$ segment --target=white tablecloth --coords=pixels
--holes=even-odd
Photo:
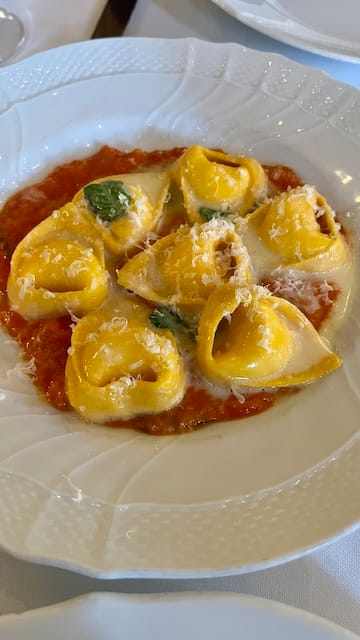
[[[317,614],[360,634],[360,530],[301,559],[273,568],[244,575],[210,579],[188,580],[153,580],[149,579],[117,580],[98,580],[54,568],[34,565],[18,560],[0,551],[0,614],[12,612],[20,612],[58,602],[92,591],[109,591],[128,593],[145,593],[187,591],[191,590],[204,591],[230,591],[262,596],[283,602]]]
[[[360,634],[360,528],[353,533],[302,558],[278,567],[245,575],[222,578],[194,580],[128,580],[100,581],[54,568],[34,565],[14,558],[0,551],[0,614],[24,611],[68,599],[77,595],[94,591],[136,592],[147,593],[168,591],[209,590],[242,592],[262,596],[293,605],[320,615]],[[255,48],[278,52],[303,63],[319,67],[335,78],[360,87],[360,65],[343,63],[313,55],[278,43],[247,28],[223,12],[209,0],[139,0],[125,34],[131,36],[178,37],[192,36],[214,41],[233,41]],[[90,10],[84,23],[72,24],[70,35],[63,36],[65,42],[83,39],[101,12],[104,2],[93,0],[73,0],[73,4],[85,6]],[[59,43],[59,33],[52,32],[50,23],[48,37],[41,42],[35,39],[28,42],[22,55]],[[33,5],[44,3],[53,4],[48,0],[33,0]],[[1,5],[13,6],[13,0],[2,0]]]

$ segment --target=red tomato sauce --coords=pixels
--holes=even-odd
[[[64,411],[71,408],[65,392],[65,365],[71,340],[71,318],[67,316],[55,319],[30,322],[11,309],[6,294],[11,255],[17,245],[28,232],[55,210],[72,200],[77,191],[87,183],[102,177],[141,170],[147,167],[165,165],[179,157],[184,150],[179,148],[163,151],[145,152],[137,149],[127,153],[105,146],[96,153],[85,159],[73,161],[58,167],[43,180],[27,187],[10,197],[0,213],[0,323],[11,336],[15,338],[21,347],[25,361],[33,363],[32,379],[40,393],[45,396],[52,405]],[[233,420],[257,414],[271,407],[278,393],[261,392],[245,395],[241,403],[233,394],[223,401],[213,397],[203,389],[189,388],[181,401],[176,407],[160,414],[137,417],[131,420],[114,422],[108,426],[133,428],[157,435],[187,432],[211,422]],[[301,308],[317,329],[325,319],[337,295],[335,287],[328,291],[328,297],[324,296],[321,287],[323,282],[313,283],[314,291],[309,291],[309,284],[305,293],[306,301],[302,300],[301,293],[293,293],[291,301]],[[276,193],[302,184],[295,172],[290,167],[265,165],[265,170]],[[288,296],[287,287],[270,281],[262,283],[284,297]],[[309,296],[317,299],[318,305],[309,305]]]
[[[274,394],[259,392],[244,398],[242,405],[232,393],[226,400],[212,397],[205,390],[188,388],[181,402],[174,408],[161,414],[140,416],[127,421],[118,421],[110,424],[110,426],[123,426],[142,430],[154,435],[159,435],[189,432],[205,424],[220,421],[227,421],[242,418],[260,413],[271,407],[274,401]]]
[[[274,194],[279,193],[285,191],[289,188],[295,188],[304,184],[300,179],[296,172],[291,168],[287,166],[283,165],[263,165],[263,167],[271,184],[273,188]]]
[[[323,280],[316,280],[306,281],[287,279],[283,279],[263,281],[261,284],[269,289],[276,296],[283,298],[296,305],[299,310],[306,315],[317,331],[328,317],[340,293],[334,284]]]

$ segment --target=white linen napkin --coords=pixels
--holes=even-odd
[[[103,11],[107,0],[63,0],[56,2],[52,0],[0,0],[0,6],[7,11],[16,14],[23,23],[25,34],[23,42],[16,50],[15,54],[4,63],[13,63],[35,53],[58,46],[74,42],[85,40],[90,38]]]

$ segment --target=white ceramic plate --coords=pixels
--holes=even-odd
[[[358,0],[344,0],[340,3],[336,0],[303,0],[299,2],[292,0],[213,0],[213,2],[240,21],[262,33],[290,45],[312,52],[337,59],[356,62],[360,62],[360,42],[358,32],[358,25],[360,17],[360,6]]]
[[[353,309],[335,345],[345,359],[342,369],[294,396],[289,396],[264,414],[243,421],[218,424],[184,436],[159,437],[83,424],[75,416],[58,413],[39,399],[30,381],[7,373],[18,361],[18,350],[4,335],[0,345],[0,543],[8,550],[23,557],[67,567],[98,576],[196,576],[248,571],[289,559],[354,526],[360,520],[360,443],[359,430],[360,299],[356,295]],[[235,45],[220,45],[191,40],[134,39],[94,41],[51,50],[0,71],[0,189],[2,201],[20,186],[38,179],[60,162],[89,154],[105,142],[123,148],[166,148],[195,142],[225,149],[234,153],[251,153],[264,162],[284,162],[294,167],[306,181],[316,184],[340,212],[351,211],[345,222],[350,230],[358,222],[360,197],[360,94],[346,86],[338,85],[317,71],[299,66],[281,57],[247,50]]]
[[[242,637],[248,640],[302,640],[307,637],[313,640],[359,640],[358,636],[321,618],[297,609],[272,601],[251,596],[215,593],[187,593],[180,595],[161,594],[136,596],[105,593],[95,593],[60,604],[17,615],[0,616],[0,635],[7,640],[56,640],[77,640],[81,638],[101,640],[118,640],[119,636],[130,640],[166,640],[170,637],[174,640],[197,637],[209,640],[234,640]]]

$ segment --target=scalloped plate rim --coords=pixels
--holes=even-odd
[[[48,633],[55,620],[61,625],[66,624],[65,632],[74,637],[72,632],[83,633],[87,626],[84,622],[88,614],[96,610],[96,621],[101,620],[101,633],[111,633],[125,617],[136,631],[138,617],[145,607],[150,611],[150,617],[166,616],[166,629],[171,627],[178,610],[181,611],[186,624],[190,626],[195,606],[195,617],[198,628],[206,632],[207,620],[206,612],[210,606],[215,614],[217,624],[226,624],[237,625],[246,619],[247,630],[251,630],[251,638],[258,638],[258,633],[263,631],[265,625],[271,624],[271,637],[286,631],[285,637],[291,640],[293,630],[298,633],[301,629],[304,633],[318,634],[323,639],[329,636],[333,640],[356,640],[357,635],[333,622],[315,614],[278,601],[248,594],[216,591],[209,592],[201,591],[197,592],[133,594],[94,591],[65,601],[18,614],[2,615],[0,621],[0,632],[3,628],[9,633],[8,640],[19,633],[19,625],[26,628],[22,640],[31,640],[33,631],[33,625],[36,625],[36,631],[41,633],[40,640],[48,637]],[[168,631],[162,629],[158,638],[164,640]],[[137,630],[143,638],[143,627]],[[225,638],[229,636],[226,630]],[[150,606],[156,610],[151,611]]]

